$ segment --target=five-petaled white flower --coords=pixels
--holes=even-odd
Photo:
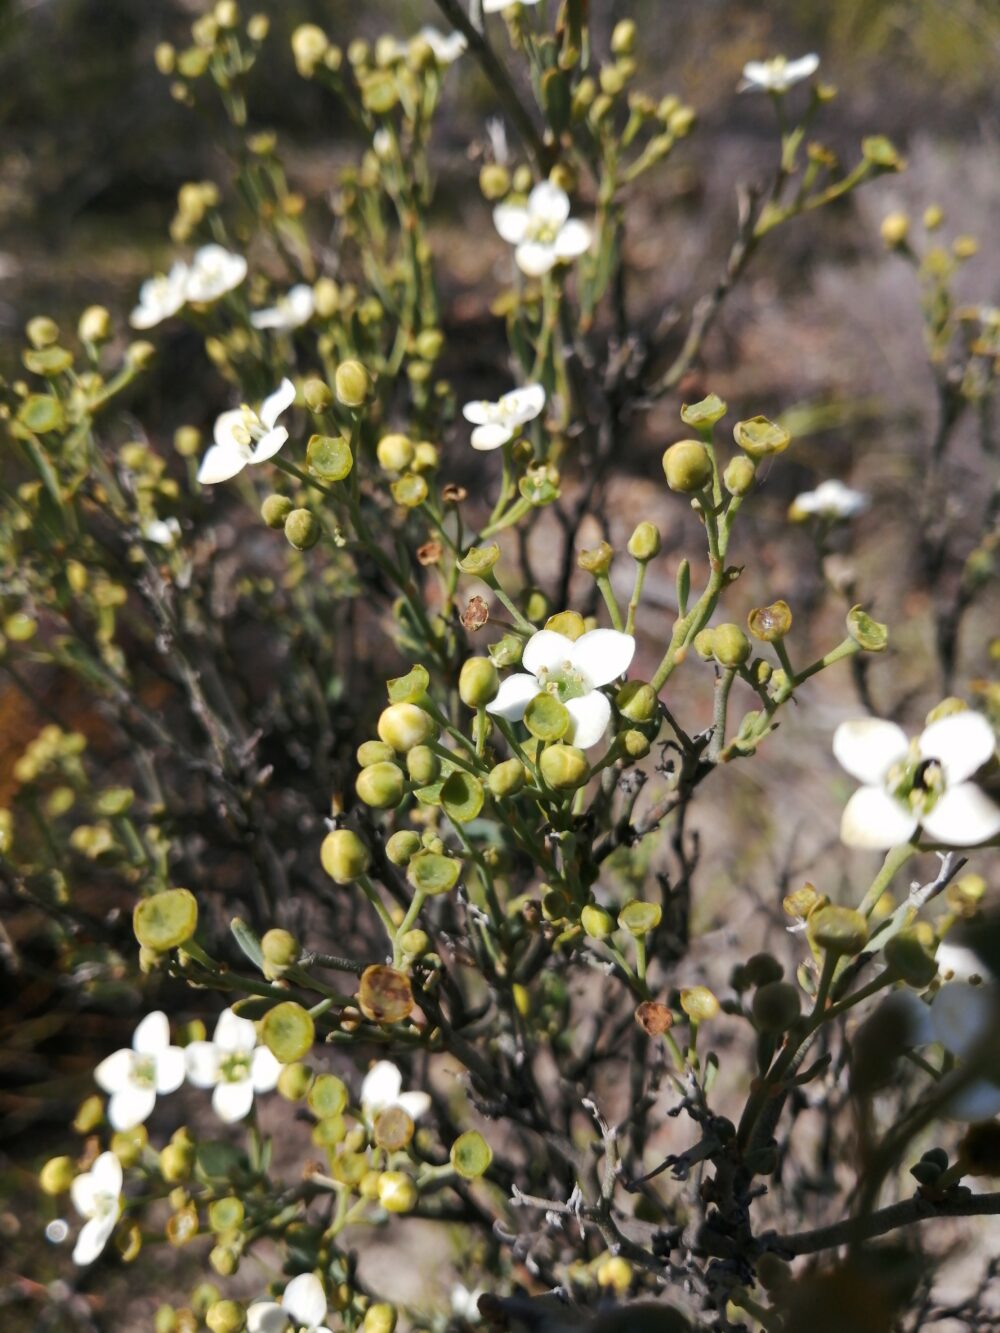
[[[77,1176],[71,1184],[70,1193],[73,1204],[78,1214],[87,1220],[81,1230],[73,1252],[73,1261],[80,1265],[87,1265],[95,1261],[104,1249],[118,1220],[123,1181],[122,1166],[114,1153],[107,1151],[97,1157],[89,1172]]]
[[[820,57],[814,53],[790,61],[782,55],[763,61],[751,61],[744,66],[742,79],[737,91],[763,91],[771,93],[784,93],[795,84],[811,77],[819,67]]]
[[[250,317],[251,324],[258,329],[294,330],[308,323],[315,311],[315,299],[313,288],[307,284],[303,283],[294,285],[284,296],[279,297],[274,306],[253,312]]]
[[[537,631],[525,644],[521,665],[527,670],[505,678],[495,699],[486,706],[488,712],[510,721],[521,720],[529,703],[541,692],[551,693],[567,708],[571,721],[567,741],[580,748],[590,748],[602,738],[611,716],[610,701],[599,690],[622,675],[630,665],[635,649],[635,637],[614,630],[601,628],[588,631],[575,640],[550,630]]]
[[[169,548],[175,546],[181,534],[181,528],[178,518],[171,516],[164,520],[154,516],[142,521],[140,525],[141,534],[144,540],[151,543]]]
[[[968,710],[932,721],[913,743],[896,724],[875,718],[842,723],[834,733],[833,750],[842,767],[864,784],[850,799],[842,815],[841,838],[849,846],[884,850],[908,842],[920,830],[927,841],[946,846],[969,846],[985,842],[1000,833],[1000,809],[969,778],[994,755],[994,731],[982,715]]]
[[[313,1273],[306,1273],[293,1278],[288,1284],[279,1303],[269,1302],[258,1302],[247,1308],[247,1333],[283,1333],[290,1323],[302,1333],[330,1333],[324,1322],[327,1315],[327,1301],[322,1285]]]
[[[515,2],[515,0],[483,0],[483,13],[489,13],[498,12],[511,7]],[[540,0],[521,0],[521,3],[528,5],[536,5]]]
[[[198,480],[203,484],[213,484],[233,478],[248,464],[257,464],[276,455],[288,439],[288,429],[276,425],[277,419],[295,400],[295,387],[286,377],[277,390],[265,399],[258,413],[245,406],[222,413],[215,423],[213,444],[206,453],[198,472]]]
[[[1000,996],[995,985],[954,981],[943,985],[928,1006],[909,991],[895,992],[884,1001],[882,1008],[894,1010],[903,1020],[906,1032],[905,1044],[914,1047],[937,1043],[960,1061],[975,1060],[978,1064],[988,1049],[1000,1015]],[[1000,1114],[1000,1085],[991,1079],[978,1076],[960,1088],[948,1102],[944,1112],[951,1118],[963,1121],[982,1121]]]
[[[402,1075],[396,1065],[386,1059],[375,1063],[366,1075],[362,1083],[360,1099],[363,1112],[371,1120],[379,1112],[392,1106],[401,1106],[415,1120],[427,1112],[431,1105],[431,1098],[427,1093],[420,1091],[402,1092]]]
[[[201,247],[195,254],[187,274],[186,285],[186,300],[200,304],[211,303],[240,285],[246,276],[248,266],[245,257],[227,251],[223,246],[213,243]]]
[[[104,1059],[95,1070],[95,1081],[110,1097],[107,1115],[112,1128],[121,1131],[129,1130],[144,1122],[153,1110],[157,1094],[165,1094],[175,1091],[183,1083],[185,1071],[184,1053],[181,1048],[170,1044],[168,1019],[162,1011],[154,1011],[147,1015],[136,1028],[131,1049],[123,1048]]]
[[[539,384],[530,384],[506,393],[496,402],[484,401],[467,402],[462,409],[465,419],[475,425],[470,441],[473,448],[482,451],[492,450],[509,441],[523,424],[536,418],[543,410],[546,399],[545,389]]]
[[[144,281],[140,287],[138,303],[131,313],[130,320],[132,327],[141,330],[148,330],[177,313],[186,302],[189,271],[187,264],[177,261],[167,274],[158,274]]]
[[[239,1017],[232,1009],[225,1009],[220,1015],[211,1041],[193,1041],[184,1049],[188,1080],[197,1087],[214,1089],[212,1100],[213,1109],[222,1120],[231,1123],[244,1118],[251,1109],[255,1093],[268,1092],[275,1089],[282,1065],[266,1046],[258,1045],[256,1028],[250,1020]]]
[[[800,521],[809,516],[815,515],[823,519],[834,521],[850,519],[868,508],[869,498],[865,493],[852,489],[837,479],[829,479],[820,483],[814,490],[801,493],[794,500],[790,509],[790,518]]]
[[[591,245],[591,230],[584,222],[569,218],[570,202],[566,192],[550,181],[543,181],[533,188],[525,204],[501,203],[494,210],[494,221],[501,238],[516,247],[514,260],[525,275],[536,277],[549,272],[557,263],[571,260],[585,253]]]
[[[413,40],[422,41],[430,47],[439,65],[449,65],[461,56],[467,48],[467,40],[463,34],[456,30],[445,35],[432,26],[426,25],[420,29]],[[400,60],[405,60],[409,51],[409,43],[398,40],[386,39],[385,48],[391,56]]]

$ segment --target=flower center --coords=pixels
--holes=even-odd
[[[257,413],[246,404],[242,404],[240,409],[243,418],[242,422],[234,426],[233,434],[239,443],[249,447],[260,440],[268,433],[268,429]]]
[[[545,245],[553,245],[560,230],[560,226],[549,220],[541,218],[529,219],[527,238],[533,242]]]
[[[590,686],[582,672],[577,669],[567,660],[560,666],[555,668],[541,667],[538,672],[537,679],[540,689],[551,694],[563,703],[571,699],[578,698],[589,692]]]
[[[115,1195],[106,1192],[94,1194],[93,1202],[93,1218],[105,1218],[116,1212],[118,1205],[118,1200]]]
[[[232,1083],[243,1082],[250,1076],[250,1055],[245,1052],[236,1052],[224,1056],[219,1063],[220,1081]]]
[[[132,1083],[143,1088],[155,1088],[156,1080],[156,1063],[154,1057],[147,1055],[133,1054],[130,1074]]]
[[[892,796],[910,809],[913,814],[921,818],[931,811],[945,789],[944,771],[940,761],[932,757],[922,758],[913,746],[909,755],[890,769],[886,779],[886,786]]]

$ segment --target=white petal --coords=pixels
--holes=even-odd
[[[631,663],[636,647],[635,637],[612,629],[598,628],[585,633],[571,645],[571,659],[576,669],[582,672],[591,688],[610,683],[625,672]]]
[[[144,1122],[151,1113],[155,1105],[156,1093],[154,1089],[129,1086],[113,1093],[110,1099],[107,1112],[109,1122],[114,1129],[122,1131],[131,1129]]]
[[[286,298],[286,307],[290,320],[294,327],[298,327],[308,322],[312,317],[315,311],[315,297],[312,287],[306,284],[298,284],[290,289]]]
[[[105,1248],[117,1222],[117,1216],[113,1214],[92,1219],[85,1223],[78,1237],[72,1256],[74,1263],[83,1266],[95,1261]]]
[[[250,451],[248,447],[234,444],[230,445],[215,444],[208,449],[203,459],[197,475],[200,484],[214,484],[231,479],[244,469],[250,458]]]
[[[551,181],[547,180],[536,185],[529,195],[527,208],[532,222],[540,221],[555,229],[561,228],[568,218],[570,211],[570,201],[566,192]]]
[[[543,411],[546,400],[546,393],[542,384],[532,383],[506,393],[499,400],[498,407],[509,419],[513,418],[516,424],[522,424],[537,417]]]
[[[493,701],[485,706],[487,712],[513,722],[521,720],[528,705],[540,692],[537,680],[534,676],[521,673],[516,673],[502,681],[497,695]]]
[[[96,1193],[109,1195],[116,1198],[121,1194],[123,1183],[123,1172],[121,1164],[117,1156],[113,1152],[107,1151],[98,1156],[94,1162],[90,1174],[91,1180]]]
[[[465,420],[475,425],[480,425],[496,421],[498,413],[498,404],[483,400],[474,400],[463,405],[462,412]]]
[[[851,796],[842,814],[840,833],[841,839],[847,846],[875,850],[883,850],[909,842],[916,830],[918,821],[904,806],[893,798],[881,787],[863,786]]]
[[[289,1322],[287,1314],[281,1306],[272,1302],[259,1302],[253,1304],[247,1309],[246,1316],[248,1333],[283,1333]]]
[[[312,1328],[322,1323],[327,1314],[327,1304],[322,1285],[317,1277],[311,1273],[304,1273],[292,1279],[286,1288],[282,1297],[282,1305],[297,1323]]]
[[[795,60],[788,62],[785,68],[785,77],[789,84],[808,78],[819,68],[820,58],[818,54],[812,53]]]
[[[71,1200],[75,1209],[80,1216],[88,1219],[94,1216],[96,1209],[96,1196],[98,1192],[92,1172],[87,1172],[74,1178],[71,1184],[70,1191]]]
[[[963,782],[992,758],[996,744],[993,730],[986,718],[974,711],[966,711],[939,719],[928,726],[917,740],[922,757],[936,759],[940,762],[949,785]]]
[[[229,1053],[248,1053],[253,1050],[257,1043],[257,1032],[253,1022],[245,1018],[239,1017],[231,1008],[227,1008],[219,1015],[213,1036],[213,1044],[221,1051]]]
[[[526,643],[522,657],[522,667],[536,677],[544,669],[551,671],[562,668],[566,663],[574,664],[574,642],[567,637],[554,631],[544,629],[535,633]]]
[[[155,1055],[167,1048],[170,1044],[169,1025],[166,1015],[161,1011],[154,1011],[147,1015],[136,1028],[132,1041],[133,1050],[142,1055]]]
[[[946,981],[969,981],[973,979],[983,980],[990,975],[990,970],[981,958],[972,949],[959,945],[950,943],[946,940],[938,945],[935,956],[939,972]]]
[[[895,723],[873,718],[841,723],[833,735],[833,753],[844,769],[863,784],[880,784],[891,767],[907,755],[910,744],[906,735]]]
[[[363,1080],[360,1096],[361,1104],[371,1114],[397,1102],[402,1086],[402,1076],[400,1070],[390,1061],[382,1060],[375,1063]]]
[[[487,423],[475,427],[471,434],[470,441],[472,448],[481,451],[490,451],[499,447],[511,439],[513,433],[511,427],[498,423]]]
[[[291,380],[286,377],[282,381],[279,387],[263,401],[259,414],[261,420],[269,429],[273,427],[278,417],[295,401],[295,387]]]
[[[938,800],[932,810],[922,821],[922,830],[927,839],[948,846],[974,846],[990,840],[1000,834],[1000,808],[974,783],[964,782],[945,791]]]
[[[510,244],[517,245],[521,243],[527,233],[529,218],[527,208],[518,204],[501,203],[493,209],[493,218],[496,229],[502,239]]]
[[[571,730],[565,739],[575,746],[585,749],[596,744],[604,735],[611,716],[611,707],[607,698],[598,691],[592,691],[585,695],[568,701],[565,705],[572,719]]]
[[[930,1012],[934,1039],[952,1054],[961,1058],[969,1058],[995,1029],[1000,1013],[996,992],[992,987],[961,982],[952,982],[943,986],[932,1003]]]
[[[993,1083],[985,1080],[975,1080],[951,1097],[943,1113],[951,1118],[968,1122],[979,1122],[991,1119],[1000,1113],[1000,1087]]]
[[[253,312],[250,316],[250,322],[253,327],[264,330],[286,327],[286,320],[284,312],[279,307],[270,307]]]
[[[746,63],[742,71],[743,81],[741,90],[764,87],[768,86],[770,79],[770,68],[765,62],[752,61]]]
[[[539,277],[549,272],[554,266],[558,258],[553,245],[532,241],[525,241],[517,246],[515,253],[515,261],[518,267],[528,277]]]
[[[590,249],[592,238],[591,230],[586,224],[579,220],[569,219],[560,229],[555,239],[554,248],[557,258],[561,260],[570,260],[583,254]]]
[[[252,451],[250,462],[256,464],[267,460],[277,454],[284,445],[288,438],[288,431],[283,427],[276,427],[270,431],[256,443]]]
[[[184,1081],[186,1072],[185,1052],[179,1047],[171,1046],[156,1056],[156,1092],[160,1095],[168,1094],[177,1090]]]
[[[252,1109],[254,1090],[250,1077],[237,1082],[220,1082],[216,1085],[212,1099],[213,1109],[220,1119],[227,1123],[233,1123],[245,1117]]]
[[[396,1100],[398,1105],[408,1112],[411,1117],[416,1120],[428,1112],[432,1104],[430,1096],[426,1093],[421,1091],[409,1091],[400,1094]]]
[[[134,1051],[124,1048],[103,1059],[94,1071],[94,1078],[100,1088],[107,1093],[114,1093],[130,1084]]]
[[[266,1046],[260,1046],[255,1049],[251,1058],[251,1081],[255,1092],[270,1092],[276,1087],[283,1065]]]
[[[219,1062],[217,1049],[213,1042],[205,1041],[193,1041],[184,1049],[188,1081],[195,1087],[206,1088],[214,1086],[219,1076]]]

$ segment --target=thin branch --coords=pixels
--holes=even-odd
[[[763,1251],[773,1251],[788,1257],[815,1253],[847,1244],[868,1240],[916,1223],[943,1216],[968,1217],[1000,1214],[1000,1192],[979,1195],[962,1195],[935,1200],[918,1195],[909,1200],[885,1207],[864,1217],[850,1219],[816,1230],[784,1236],[771,1232],[759,1237],[759,1245]]]

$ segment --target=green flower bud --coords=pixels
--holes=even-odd
[[[325,412],[332,405],[334,398],[332,391],[325,381],[315,376],[306,380],[302,387],[303,400],[310,411],[317,414]]]
[[[384,1302],[379,1302],[370,1306],[366,1312],[361,1327],[361,1333],[394,1333],[397,1321],[396,1312],[392,1306]]]
[[[713,650],[716,661],[723,667],[734,668],[744,664],[749,658],[751,653],[751,644],[743,630],[736,624],[726,623],[713,628]]]
[[[404,954],[410,958],[419,958],[429,950],[431,941],[426,932],[420,929],[414,929],[404,933],[399,942]]]
[[[544,628],[563,635],[572,641],[576,641],[586,630],[586,625],[584,619],[579,612],[568,610],[549,616],[545,623]]]
[[[582,909],[580,919],[584,931],[588,937],[599,940],[604,940],[613,935],[616,929],[615,920],[607,910],[595,904],[588,904]]]
[[[150,341],[140,340],[129,345],[125,352],[125,361],[128,367],[136,371],[143,371],[149,367],[156,355],[156,348]]]
[[[390,1213],[401,1214],[412,1211],[418,1200],[418,1193],[413,1179],[402,1171],[387,1171],[381,1173],[378,1179],[378,1199],[383,1208]]]
[[[670,446],[663,454],[663,467],[668,486],[674,491],[689,494],[703,489],[711,480],[713,473],[711,459],[704,445],[697,440],[682,440]]]
[[[399,753],[404,753],[435,738],[438,732],[437,724],[425,710],[410,702],[391,703],[380,715],[377,726],[379,738]]]
[[[175,432],[173,439],[174,450],[182,457],[191,457],[197,454],[201,449],[202,439],[201,433],[195,426],[180,426]]]
[[[111,1136],[110,1148],[125,1169],[138,1163],[148,1145],[148,1132],[143,1124],[127,1131],[117,1131]]]
[[[859,605],[855,605],[849,612],[846,619],[847,633],[859,646],[862,650],[870,652],[882,652],[887,648],[889,639],[888,626],[873,619]]]
[[[771,954],[765,952],[761,952],[751,956],[739,970],[743,980],[743,988],[763,986],[782,979],[784,972],[782,964]]]
[[[809,935],[816,946],[838,956],[854,956],[861,952],[868,940],[868,924],[864,915],[857,910],[838,906],[830,905],[813,910],[808,919]]]
[[[380,762],[363,769],[356,780],[355,789],[360,799],[366,804],[375,809],[393,808],[399,804],[403,797],[405,789],[405,779],[402,771],[396,763]]]
[[[321,846],[320,857],[323,870],[338,884],[349,884],[365,873],[370,865],[370,853],[361,838],[350,829],[336,829],[327,834]],[[362,775],[375,769],[394,768],[402,783],[402,774],[395,765],[377,764],[363,771]]]
[[[747,622],[750,633],[757,639],[764,642],[774,642],[785,638],[790,631],[792,624],[792,613],[786,601],[779,600],[769,606],[752,609],[748,615]]]
[[[427,745],[416,746],[407,753],[407,771],[411,781],[422,787],[430,785],[438,781],[441,773],[441,761],[438,757]]]
[[[412,886],[426,895],[434,895],[450,891],[458,881],[461,869],[460,862],[449,856],[430,850],[417,853],[410,860],[407,867],[407,879]]]
[[[392,746],[382,741],[365,741],[357,748],[356,755],[357,761],[360,767],[364,768],[380,762],[394,761],[396,753]]]
[[[266,977],[270,980],[279,979],[287,969],[297,963],[301,953],[299,942],[291,933],[284,929],[274,928],[267,931],[261,939],[261,947],[264,963],[263,970]]]
[[[329,40],[324,32],[317,25],[307,23],[299,26],[292,34],[291,45],[296,67],[301,76],[308,79],[312,77],[316,67],[323,59],[329,46]]]
[[[658,702],[656,691],[651,684],[638,680],[629,680],[617,693],[615,703],[620,714],[629,721],[640,723],[650,722],[657,716]]]
[[[634,761],[644,758],[649,754],[651,747],[650,739],[637,729],[629,729],[619,733],[618,739],[626,756]]]
[[[523,763],[518,758],[512,758],[496,765],[491,771],[487,780],[491,794],[498,800],[513,796],[522,791],[527,779],[527,773]]]
[[[728,409],[727,404],[717,395],[712,393],[694,404],[683,404],[680,414],[684,423],[697,429],[709,428],[718,422],[726,413]],[[661,104],[661,116],[668,120],[678,109],[677,105],[668,106],[663,117],[663,104]]]
[[[482,707],[494,700],[499,692],[499,677],[496,665],[487,657],[471,657],[464,662],[459,675],[459,694],[462,702],[472,709]]]
[[[365,107],[376,115],[387,115],[399,103],[399,86],[395,78],[385,72],[379,71],[359,79],[362,101]]]
[[[60,1156],[51,1159],[44,1164],[39,1175],[39,1186],[46,1195],[57,1196],[68,1192],[76,1174],[72,1159],[67,1156]]]
[[[637,900],[631,901],[624,906],[618,916],[618,924],[636,938],[641,938],[657,927],[662,920],[662,909],[659,904]]]
[[[322,1074],[316,1077],[307,1095],[307,1105],[314,1115],[321,1120],[340,1116],[347,1107],[349,1096],[348,1089],[342,1080],[331,1074]]]
[[[488,200],[493,201],[501,199],[509,192],[511,183],[509,171],[503,166],[493,163],[488,163],[481,168],[479,176],[479,186],[484,197]]]
[[[414,457],[414,446],[411,440],[404,434],[395,433],[384,436],[380,439],[376,447],[376,452],[379,464],[384,470],[392,472],[401,472],[410,466]]]
[[[301,552],[314,547],[321,537],[322,529],[320,522],[312,512],[303,508],[290,510],[284,524],[284,533],[290,545]]]
[[[102,1099],[97,1093],[85,1098],[78,1108],[72,1124],[73,1129],[79,1134],[86,1135],[94,1132],[104,1122],[104,1104]]]
[[[105,342],[110,338],[112,331],[111,317],[109,312],[105,307],[98,305],[92,305],[84,310],[78,323],[78,336],[84,343],[99,344]]]
[[[596,577],[601,577],[608,574],[614,555],[613,549],[608,542],[602,541],[596,548],[581,550],[578,554],[577,562],[580,569],[590,573]]]
[[[800,888],[785,896],[782,903],[784,913],[802,920],[806,919],[810,914],[822,901],[821,896],[812,884],[806,883]]]
[[[503,668],[520,665],[525,641],[513,633],[505,635],[497,642],[489,646],[488,652],[491,659],[498,667]],[[546,627],[552,627],[550,622]]]
[[[702,629],[695,637],[692,644],[697,655],[704,661],[714,660],[715,654],[715,631],[711,628]]]
[[[26,326],[26,336],[33,347],[40,350],[57,343],[60,335],[59,327],[51,318],[44,316],[36,316],[31,319]]]
[[[287,519],[294,507],[293,503],[288,497],[277,494],[270,494],[264,500],[261,507],[261,516],[267,527],[275,530],[283,529]]]
[[[440,795],[441,803],[450,818],[459,823],[466,823],[476,818],[481,811],[484,801],[484,792],[482,784],[475,776],[458,769],[449,775],[442,787]]]
[[[763,416],[759,415],[736,423],[733,434],[736,444],[751,458],[757,461],[767,457],[785,452],[791,441],[791,435],[783,427]]]
[[[186,888],[169,889],[140,900],[136,905],[133,914],[133,929],[139,944],[157,953],[164,953],[181,945],[194,935],[198,921],[198,906],[193,894]]]
[[[862,140],[862,154],[865,161],[882,171],[894,171],[901,170],[904,164],[893,144],[885,136],[868,136]]]
[[[632,54],[635,44],[637,28],[635,22],[631,19],[621,19],[615,26],[612,32],[610,45],[612,53],[619,56]]]
[[[307,1010],[296,1002],[287,1001],[277,1005],[266,1013],[260,1024],[260,1038],[281,1064],[289,1064],[301,1060],[311,1050],[315,1036],[313,1019]]]
[[[279,1075],[277,1083],[277,1089],[280,1095],[287,1100],[294,1102],[302,1101],[306,1097],[313,1078],[313,1072],[310,1067],[297,1061],[284,1066]]]
[[[422,845],[419,836],[411,830],[402,830],[393,834],[386,843],[386,856],[392,864],[402,867],[407,865],[412,857],[420,851]]]
[[[365,366],[357,359],[349,359],[338,366],[335,376],[335,390],[338,401],[346,407],[356,409],[361,408],[370,396],[372,385],[371,378]]]
[[[205,1322],[211,1333],[240,1333],[246,1326],[245,1312],[242,1306],[235,1301],[226,1299],[218,1301],[209,1308],[205,1315]]]
[[[660,552],[662,543],[660,531],[655,524],[649,521],[642,521],[635,528],[627,544],[627,549],[630,556],[639,563],[645,563],[655,558]]]
[[[170,1142],[162,1149],[159,1156],[159,1165],[160,1173],[165,1181],[172,1184],[180,1183],[189,1179],[194,1168],[195,1152],[193,1144],[181,1142]]]
[[[579,788],[588,781],[590,766],[584,751],[571,745],[556,744],[548,747],[542,751],[539,757],[539,768],[546,783],[556,791],[567,791]]]
[[[412,468],[416,473],[432,472],[439,466],[440,458],[439,451],[436,445],[427,441],[418,441],[414,447],[414,456]]]
[[[799,1018],[801,1011],[800,993],[794,985],[777,979],[760,986],[755,993],[752,1006],[754,1021],[760,1031],[776,1034],[788,1031]]]
[[[883,952],[886,963],[891,972],[909,985],[917,989],[923,989],[931,983],[937,974],[937,964],[917,930],[902,930],[886,942]]]
[[[679,996],[681,1008],[692,1023],[700,1023],[714,1019],[720,1011],[719,1001],[710,989],[702,985],[682,989]]]
[[[755,463],[743,454],[730,459],[723,473],[723,482],[728,492],[734,496],[741,497],[747,494],[752,487],[756,473]]]
[[[481,1178],[489,1168],[493,1155],[491,1148],[478,1131],[468,1131],[455,1140],[451,1148],[450,1155],[451,1165],[458,1175],[467,1181]]]
[[[208,1208],[208,1218],[210,1227],[213,1232],[219,1233],[238,1230],[242,1225],[245,1213],[243,1201],[234,1195],[212,1201]]]
[[[571,722],[571,717],[565,706],[553,695],[541,692],[530,701],[525,710],[523,720],[530,734],[539,740],[548,742],[558,740],[566,734]]]
[[[348,440],[342,436],[334,436],[314,434],[307,441],[306,460],[309,470],[315,475],[328,482],[337,482],[345,479],[352,471],[354,464],[353,454]]]

